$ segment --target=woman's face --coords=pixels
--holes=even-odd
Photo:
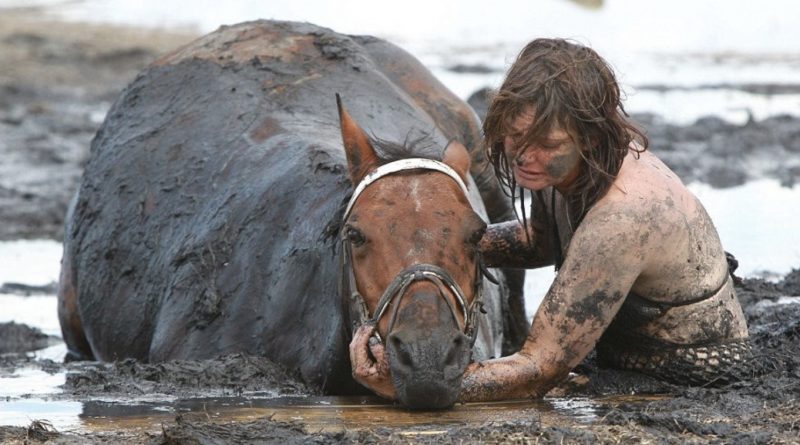
[[[533,121],[533,112],[529,110],[519,115],[512,123],[509,134],[504,137],[504,149],[517,184],[525,188],[536,191],[552,186],[562,191],[566,190],[574,181],[578,175],[581,158],[580,150],[568,133],[562,129],[556,127],[539,143],[525,146],[522,139],[529,127]]]

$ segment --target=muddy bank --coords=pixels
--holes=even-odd
[[[7,323],[0,323],[0,354],[17,353],[38,350],[59,342],[60,338],[49,336],[45,334],[38,329],[30,327],[24,324],[18,324],[12,321]]]
[[[43,285],[29,285],[21,283],[9,282],[0,283],[0,294],[19,295],[23,296],[42,295],[54,295],[57,291],[57,283],[53,282]]]
[[[35,420],[26,427],[12,427],[0,426],[0,443],[7,445],[24,445],[44,443],[55,445],[113,444],[124,445],[144,444],[148,443],[157,444],[165,443],[160,437],[154,434],[105,433],[89,436],[60,432],[47,421]]]
[[[0,14],[0,99],[0,222],[0,240],[27,238],[60,238],[67,204],[76,190],[84,162],[88,156],[89,144],[111,104],[122,89],[156,56],[189,41],[194,35],[109,26],[46,21],[35,11],[3,10]]]
[[[109,363],[77,363],[69,365],[64,388],[65,396],[69,398],[101,395],[122,398],[156,394],[177,396],[185,398],[202,396],[210,393],[239,395],[245,392],[263,391],[275,396],[300,395],[304,396],[319,395],[321,391],[303,384],[300,379],[266,358],[235,354],[211,360],[193,361],[174,361],[151,364],[141,363],[131,359]]]

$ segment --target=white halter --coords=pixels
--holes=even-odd
[[[439,161],[423,158],[408,158],[392,162],[382,165],[364,177],[355,189],[343,215],[343,220],[347,219],[356,201],[360,195],[370,184],[383,177],[401,171],[419,169],[438,171],[447,175],[457,183],[465,196],[469,196],[467,188],[460,176],[449,166]]]

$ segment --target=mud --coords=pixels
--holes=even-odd
[[[277,415],[277,410],[262,410],[260,415],[233,417],[212,406],[220,397],[245,401],[250,407],[273,406],[278,397],[313,401],[320,391],[306,386],[283,369],[263,358],[233,355],[211,360],[144,364],[131,360],[109,363],[58,363],[20,358],[0,360],[0,375],[17,366],[35,367],[52,374],[67,372],[63,392],[50,396],[53,400],[84,401],[84,418],[117,419],[118,426],[96,431],[55,432],[44,423],[27,427],[0,427],[0,441],[38,443],[47,437],[49,443],[149,443],[153,444],[282,443],[554,443],[652,443],[797,444],[800,428],[800,300],[787,304],[787,298],[800,295],[800,269],[796,269],[778,284],[746,278],[737,289],[747,315],[756,359],[751,365],[740,369],[735,382],[717,387],[689,387],[674,385],[636,373],[598,368],[592,355],[568,379],[534,406],[521,405],[504,414],[492,416],[500,407],[459,405],[452,411],[413,414],[371,398],[360,401],[371,406],[350,416],[349,423],[340,418],[323,424],[311,422],[310,411],[297,411],[300,415]],[[162,415],[159,428],[131,428],[126,407],[140,400],[171,401],[176,413]],[[582,418],[576,411],[554,416],[552,406],[584,400],[592,401],[594,415]],[[329,410],[328,416],[347,416],[342,409]],[[409,423],[395,421],[411,415]]]
[[[425,424],[385,427],[366,421],[357,427],[328,432],[292,419],[265,416],[247,421],[218,418],[201,409],[166,415],[162,427],[142,431],[122,422],[103,431],[57,429],[33,412],[27,427],[0,426],[0,443],[104,444],[293,443],[713,443],[723,444],[800,443],[800,299],[800,270],[795,270],[779,283],[745,279],[736,289],[747,317],[757,359],[741,373],[742,380],[716,388],[676,386],[638,374],[597,368],[592,356],[576,369],[577,374],[548,395],[543,404],[592,400],[598,413],[588,420],[576,415],[548,418],[540,407],[502,420],[457,422],[444,413],[425,413]],[[192,36],[97,26],[42,22],[29,16],[3,11],[0,20],[0,126],[0,239],[40,237],[60,238],[64,210],[76,186],[90,141],[115,96],[155,55],[189,40]],[[213,396],[240,397],[246,400],[284,396],[301,397],[318,395],[318,389],[306,387],[286,371],[262,358],[233,355],[210,360],[145,364],[133,361],[64,364],[36,358],[29,351],[41,347],[42,333],[20,325],[0,324],[0,342],[7,352],[0,353],[0,378],[22,368],[38,370],[50,375],[65,374],[64,392],[48,395],[49,402],[83,402],[113,419],[116,407],[137,400],[179,400]],[[774,118],[739,126],[708,118],[686,127],[668,126],[652,116],[641,116],[654,148],[686,181],[707,179],[712,185],[727,186],[765,175],[793,185],[800,174],[800,121],[794,117]],[[637,394],[612,404],[604,398],[609,395]],[[4,400],[30,400],[35,396],[25,395]]]
[[[59,342],[59,338],[49,336],[43,333],[38,328],[33,328],[23,324],[18,324],[14,322],[0,323],[0,354],[24,352],[38,350]]]
[[[43,20],[36,8],[20,10],[6,9],[0,11],[0,96],[0,222],[0,240],[27,238],[61,238],[64,218],[68,202],[77,189],[83,165],[88,156],[89,144],[115,97],[137,74],[159,54],[189,41],[195,35],[98,25],[70,24]]]
[[[131,359],[110,363],[86,362],[67,367],[70,371],[63,387],[66,394],[71,397],[89,396],[99,394],[112,397],[127,397],[153,394],[178,395],[184,398],[205,395],[210,391],[221,394],[239,395],[247,391],[267,391],[275,396],[298,395],[308,396],[321,394],[319,390],[308,387],[301,382],[299,376],[293,376],[284,369],[265,358],[235,354],[211,360],[193,361],[175,361],[153,364],[144,364]]]
[[[53,282],[43,285],[29,285],[21,283],[9,282],[0,284],[0,294],[17,295],[27,296],[36,295],[52,295],[56,293],[57,283]]]

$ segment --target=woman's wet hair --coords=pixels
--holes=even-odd
[[[560,128],[568,133],[580,149],[583,160],[579,176],[567,195],[568,207],[573,221],[580,221],[588,210],[605,194],[616,176],[633,140],[639,144],[631,149],[640,153],[648,148],[648,140],[645,134],[629,120],[621,101],[620,89],[610,65],[591,48],[563,39],[538,39],[531,42],[523,49],[510,69],[503,84],[492,96],[483,128],[488,156],[498,177],[514,200],[516,195],[516,186],[510,162],[505,153],[503,142],[506,135],[513,134],[512,123],[523,113],[532,112],[533,122],[526,132],[518,138],[517,147],[528,147],[543,143],[553,129]]]

